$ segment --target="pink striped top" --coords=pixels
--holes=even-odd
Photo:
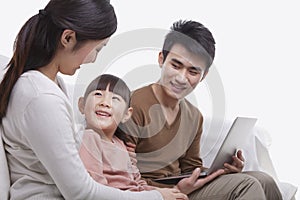
[[[146,190],[151,190],[155,189],[151,186],[148,186],[146,182],[142,179],[139,171],[137,167],[131,163],[131,161],[125,145],[120,139],[114,136],[112,142],[102,139],[100,135],[94,131],[90,129],[84,131],[84,133],[79,153],[82,160],[87,170],[94,180],[102,184],[113,187],[118,188],[122,190],[141,191]]]

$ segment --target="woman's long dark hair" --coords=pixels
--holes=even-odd
[[[11,93],[14,86],[21,74],[29,70],[37,69],[50,63],[54,56],[58,48],[61,35],[66,28],[76,32],[76,38],[78,42],[74,49],[75,50],[79,48],[86,40],[101,40],[110,36],[116,31],[117,25],[117,21],[114,9],[108,0],[50,0],[44,9],[39,11],[39,13],[33,16],[23,25],[16,38],[14,45],[14,52],[12,57],[7,66],[7,70],[3,79],[0,85],[0,123],[2,123],[2,118],[5,117]]]

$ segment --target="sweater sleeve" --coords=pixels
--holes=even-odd
[[[85,168],[80,158],[74,137],[73,121],[71,112],[68,103],[60,97],[50,94],[43,94],[33,99],[27,106],[24,112],[19,114],[22,118],[18,122],[26,135],[24,139],[28,141],[32,149],[53,180],[59,190],[65,199],[108,199],[130,199],[134,200],[141,199],[162,199],[161,194],[155,190],[135,193],[127,191],[123,191],[100,184],[92,179]]]

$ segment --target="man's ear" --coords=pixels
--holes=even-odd
[[[124,123],[130,119],[132,115],[133,109],[132,107],[129,107],[125,113],[122,120],[120,121],[123,123]]]
[[[209,69],[205,70],[204,74],[201,80],[200,81],[204,80],[209,71]]]
[[[76,38],[76,34],[73,30],[67,29],[65,30],[64,30],[61,36],[61,42],[62,46],[67,47],[69,47],[73,48],[75,45],[77,41]]]
[[[162,68],[164,60],[164,57],[162,52],[159,52],[158,59],[159,66]]]
[[[84,114],[84,104],[85,106],[84,98],[82,97],[80,97],[78,101],[78,105],[79,111],[82,113],[80,114]]]

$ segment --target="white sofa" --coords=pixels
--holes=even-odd
[[[245,170],[259,170],[264,171],[271,175],[276,180],[281,191],[283,196],[283,200],[294,200],[297,189],[297,187],[289,183],[282,182],[278,179],[271,159],[269,154],[268,147],[271,141],[267,139],[270,137],[266,130],[261,127],[255,127],[253,131],[252,140],[247,148],[243,149],[244,156],[246,157]],[[205,118],[204,124],[204,128],[202,137],[201,142],[201,156],[204,162],[204,166],[209,166],[217,152],[233,120],[226,119],[226,120],[215,119]],[[9,189],[10,184],[9,173],[6,160],[5,153],[3,146],[2,138],[0,138],[0,174],[1,179],[0,184],[0,200],[4,200],[8,199]],[[3,68],[8,61],[8,58],[0,55],[0,81],[4,73]],[[217,127],[217,131],[212,134],[211,129]],[[70,88],[71,94],[73,88],[71,85]],[[73,97],[73,103],[77,104]],[[77,115],[77,120],[81,118],[81,117]],[[74,105],[74,109],[78,106]],[[76,108],[74,112],[78,111]],[[0,137],[1,137],[2,133],[1,132]]]
[[[8,196],[10,184],[9,172],[8,169],[7,162],[3,145],[2,136],[2,127],[0,127],[0,179],[1,177],[0,186],[0,198],[1,200],[5,200],[8,199]],[[5,72],[4,67],[8,61],[8,58],[5,57],[0,55],[0,80],[1,82],[4,72]]]

